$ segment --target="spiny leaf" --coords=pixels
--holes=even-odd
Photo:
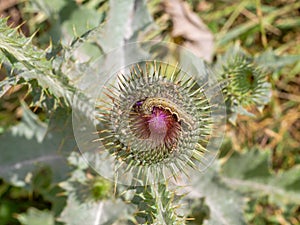
[[[199,199],[205,198],[205,202],[208,207],[210,212],[209,219],[205,220],[203,224],[210,225],[226,225],[237,224],[241,225],[246,224],[245,219],[243,213],[243,209],[245,205],[245,202],[242,196],[237,192],[231,189],[223,182],[221,178],[218,174],[218,165],[219,164],[215,163],[202,174],[195,172],[191,176],[191,185],[189,185],[189,180],[187,183],[187,187],[183,190],[188,194],[183,200],[187,201],[187,204],[196,200]]]
[[[72,95],[74,92],[74,88],[70,87],[66,81],[66,76],[65,78],[63,74],[57,75],[52,72],[52,65],[51,61],[48,61],[46,57],[46,52],[34,46],[31,42],[33,37],[27,38],[19,34],[15,28],[9,28],[6,24],[7,20],[2,18],[0,21],[0,50],[10,62],[12,68],[18,75],[26,80],[36,79],[41,87],[48,90],[58,99],[62,96],[67,104],[71,104],[72,100]]]
[[[254,196],[261,196],[268,195],[271,201],[280,204],[294,203],[299,204],[300,202],[300,167],[296,166],[287,171],[283,171],[278,174],[274,174],[270,169],[270,162],[269,161],[271,152],[269,151],[262,152],[256,149],[252,149],[243,154],[235,154],[222,166],[222,173],[226,184],[236,189],[246,193],[250,193]],[[239,168],[236,170],[237,164]]]
[[[27,212],[17,215],[17,218],[22,225],[41,225],[39,224],[48,225],[53,225],[55,224],[55,220],[54,215],[50,212],[45,210],[43,211],[33,208],[29,208]]]

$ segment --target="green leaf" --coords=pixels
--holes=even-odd
[[[28,139],[19,133],[7,132],[0,136],[1,147],[0,152],[1,152],[0,163],[0,176],[4,178],[8,181],[19,186],[24,186],[31,181],[30,180],[25,182],[25,177],[40,164],[45,164],[50,166],[53,171],[53,182],[59,181],[65,177],[68,170],[66,163],[65,155],[68,154],[77,147],[73,135],[70,113],[67,111],[59,108],[51,118],[48,130],[42,142],[39,142],[34,139]],[[43,130],[45,127],[38,127],[38,124],[35,124],[35,130]]]
[[[45,210],[43,211],[33,208],[29,208],[27,212],[18,215],[17,218],[22,225],[42,225],[40,224],[47,225],[54,225],[55,223],[55,219],[52,213],[48,211]]]
[[[63,22],[62,27],[66,30],[70,37],[72,37],[75,31],[76,36],[80,36],[81,35],[88,30],[89,30],[98,26],[102,20],[103,16],[102,13],[97,12],[95,9],[91,9],[84,7],[78,7],[75,3],[73,4],[68,4],[69,8],[65,8],[64,11],[61,12],[62,16],[66,14],[66,9],[70,16]]]
[[[147,10],[147,5],[145,0],[141,1],[131,1],[109,0],[110,11],[108,13],[108,19],[106,23],[100,25],[93,29],[88,31],[73,41],[70,47],[66,50],[65,55],[59,63],[72,84],[77,88],[81,90],[88,95],[93,96],[98,93],[99,87],[105,79],[103,79],[104,75],[106,77],[108,72],[123,67],[123,62],[126,62],[125,57],[123,61],[122,59],[125,53],[123,49],[119,48],[117,52],[115,51],[113,56],[114,68],[111,67],[111,55],[102,55],[123,45],[127,42],[136,41],[140,32],[146,29],[153,21],[151,16]],[[114,57],[119,57],[115,62]],[[104,56],[97,59],[99,55]],[[73,61],[68,59],[74,59]]]
[[[285,55],[281,56],[277,54],[276,53],[274,50],[270,49],[268,49],[255,58],[255,62],[260,66],[263,68],[267,69],[274,72],[275,71],[280,69],[285,66],[291,65],[300,61],[300,55]]]
[[[293,203],[300,204],[300,166],[296,166],[289,170],[281,172],[277,174],[272,173],[269,167],[270,163],[269,160],[271,155],[270,151],[263,152],[253,149],[243,154],[235,154],[223,165],[222,170],[223,177],[226,184],[236,189],[246,193],[249,193],[254,196],[269,196],[271,202],[274,202],[278,204],[284,204]]]
[[[237,192],[231,189],[224,183],[219,175],[218,176],[217,164],[214,164],[204,172],[200,174],[196,172],[191,176],[191,185],[185,188],[188,194],[185,199],[189,204],[191,200],[195,201],[199,199],[205,198],[205,202],[208,207],[210,212],[209,219],[204,221],[204,224],[209,225],[223,225],[240,224],[238,225],[246,224],[245,219],[243,213],[243,209],[245,205],[245,202],[242,196]]]
[[[80,203],[72,193],[68,197],[67,204],[63,211],[58,219],[58,221],[71,225],[93,224],[97,225],[102,224],[113,224],[118,221],[124,221],[120,224],[126,224],[125,221],[131,216],[128,216],[132,213],[129,206],[120,200],[108,200],[96,202]]]
[[[132,27],[133,33],[137,33],[142,31],[143,30],[148,26],[153,23],[153,19],[148,9],[147,8],[147,4],[146,0],[142,0],[140,1],[135,1],[135,7],[134,15],[132,23]]]
[[[57,13],[64,8],[67,4],[67,0],[33,0],[32,3],[38,12],[39,11],[41,14],[41,11],[45,12],[48,17],[54,16],[52,15],[55,13]]]
[[[110,9],[107,22],[103,29],[103,33],[98,36],[98,44],[103,48],[105,52],[108,52],[115,48],[119,47],[123,45],[126,37],[130,37],[132,33],[132,28],[127,24],[130,24],[131,13],[133,12],[134,6],[134,0],[126,0],[128,1],[120,0],[110,0]]]
[[[125,40],[129,33],[132,33],[130,18],[131,19],[134,8],[134,0],[125,1],[117,0],[109,0],[110,8],[107,21],[104,26],[97,24],[98,26],[92,30],[84,29],[85,33],[80,37],[73,41],[70,47],[65,54],[65,58],[61,60],[62,68],[69,79],[74,86],[88,94],[96,90],[98,91],[98,87],[103,82],[103,78],[101,75],[105,74],[106,70],[112,68],[105,68],[106,63],[105,59],[100,59],[92,65],[91,56],[96,56],[97,54],[110,51],[125,44]],[[83,15],[74,15],[74,19],[82,21]],[[91,48],[99,50],[96,54],[91,53]],[[72,14],[80,13],[79,11],[75,10]],[[123,52],[122,50],[119,57],[123,57]],[[74,63],[70,60],[70,57],[74,58]],[[78,10],[83,10],[83,8]],[[66,20],[66,22],[70,22]]]
[[[25,137],[27,139],[31,139],[35,137],[39,144],[40,143],[42,142],[46,134],[47,130],[47,124],[39,120],[38,116],[33,113],[24,102],[21,102],[22,110],[23,110],[22,121],[17,125],[13,127],[12,127],[11,131],[13,136]]]

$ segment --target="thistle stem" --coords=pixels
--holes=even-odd
[[[160,184],[151,184],[151,192],[152,192],[154,196],[153,196],[155,200],[155,203],[157,211],[157,216],[156,220],[159,221],[160,221],[161,225],[167,225],[167,224],[165,220],[165,209],[163,208],[162,197],[163,193],[160,193],[158,185]]]

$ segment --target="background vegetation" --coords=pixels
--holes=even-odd
[[[0,2],[0,14],[4,17],[10,16],[8,21],[2,21],[0,27],[0,59],[1,63],[0,80],[0,177],[0,225],[17,224],[93,224],[99,212],[104,215],[103,224],[132,224],[155,220],[159,210],[152,194],[146,190],[136,190],[134,199],[123,195],[112,197],[113,184],[96,175],[76,154],[76,146],[71,127],[69,94],[80,82],[80,76],[74,72],[88,65],[83,63],[118,45],[137,40],[163,40],[173,42],[195,50],[201,49],[201,44],[193,40],[192,34],[199,32],[193,28],[185,30],[185,26],[192,21],[186,14],[179,25],[177,19],[182,14],[171,8],[167,1],[154,0],[150,1],[84,0],[9,0]],[[186,224],[272,224],[277,225],[300,224],[300,53],[300,3],[295,0],[277,0],[213,1],[187,0],[189,14],[201,18],[210,30],[203,29],[201,34],[214,34],[214,47],[210,47],[204,56],[213,64],[222,56],[227,56],[233,48],[237,47],[251,57],[267,74],[272,87],[271,101],[263,109],[252,106],[245,108],[255,116],[239,115],[228,120],[226,135],[215,171],[209,172],[204,180],[194,180],[193,188],[202,198],[185,200],[190,206],[184,213],[189,219]],[[164,198],[162,204],[168,208],[176,198],[161,186]],[[94,27],[96,32],[110,34],[94,40],[93,32],[84,33]],[[126,21],[130,14],[135,18],[128,29]],[[147,200],[145,205],[137,196]],[[16,29],[8,29],[5,22]],[[164,215],[172,220],[172,215]],[[27,37],[19,36],[18,31]],[[111,206],[116,209],[111,213]]]

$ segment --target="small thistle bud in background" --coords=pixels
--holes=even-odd
[[[269,85],[267,85],[266,77],[262,70],[258,68],[246,58],[241,56],[239,56],[227,63],[223,68],[223,72],[222,77],[225,83],[224,90],[226,100],[236,103],[242,106],[255,105],[265,105],[265,95],[269,88]]]
[[[251,113],[247,112],[246,107],[251,106],[255,106],[260,109],[269,102],[270,98],[271,89],[270,83],[267,82],[266,78],[266,74],[252,62],[252,60],[242,55],[237,54],[237,55],[226,62],[222,66],[222,70],[220,73],[220,82],[222,85],[222,89],[226,103],[228,107],[229,112],[232,113],[229,119],[231,122],[235,123],[236,118],[237,114],[244,114],[252,117]]]
[[[101,177],[98,177],[94,179],[92,183],[92,187],[91,190],[93,199],[97,201],[97,200],[101,200],[106,198],[110,195],[112,194],[112,183],[105,179]]]
[[[124,174],[131,172],[139,181],[142,175],[146,182],[151,175],[156,180],[158,179],[157,175],[166,178],[169,174],[174,175],[179,172],[185,172],[187,166],[194,167],[195,165],[194,160],[201,161],[206,149],[206,144],[209,140],[211,134],[212,124],[210,117],[211,109],[208,101],[204,93],[204,86],[200,86],[193,78],[179,69],[166,64],[159,64],[150,62],[133,65],[129,71],[124,73],[120,73],[116,81],[106,85],[106,92],[99,99],[96,106],[97,110],[97,117],[100,122],[99,135],[99,139],[108,151],[116,158],[119,163],[118,168],[124,168]]]

